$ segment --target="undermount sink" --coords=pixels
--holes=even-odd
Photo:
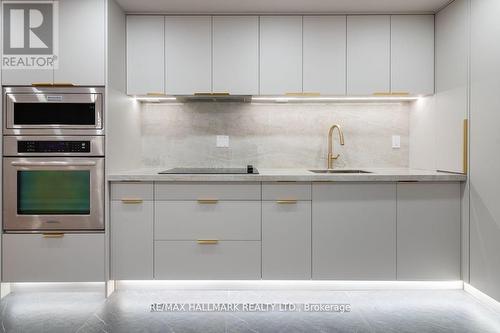
[[[352,170],[344,169],[323,169],[319,170],[309,170],[309,171],[314,173],[331,174],[366,174],[371,173],[371,172],[363,170],[351,169]]]

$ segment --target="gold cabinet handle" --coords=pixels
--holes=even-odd
[[[62,238],[64,237],[64,233],[43,233],[43,238]]]
[[[228,92],[196,92],[195,91],[194,96],[228,96],[231,94]]]
[[[200,204],[217,204],[219,200],[217,199],[199,199],[196,201]]]
[[[411,94],[408,92],[374,92],[373,95],[376,96],[392,96],[401,97],[408,96]]]
[[[276,203],[279,204],[296,204],[297,202],[297,200],[293,199],[289,199],[285,200],[277,200]]]
[[[199,239],[201,240],[197,240],[197,244],[204,245],[213,245],[218,244],[219,241],[218,240],[206,239]]]
[[[66,82],[50,83],[52,82],[37,82],[30,84],[35,87],[71,87],[75,86],[75,84]]]
[[[463,173],[467,175],[468,169],[468,119],[464,119],[463,122]]]
[[[294,97],[292,96],[301,97],[317,97],[321,95],[319,92],[287,92],[286,91],[285,96],[287,96]]]
[[[122,203],[127,204],[138,204],[143,203],[143,199],[137,198],[123,198],[121,199]]]

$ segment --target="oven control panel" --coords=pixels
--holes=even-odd
[[[22,140],[17,142],[18,153],[90,153],[91,144],[90,141],[61,141],[46,141]]]

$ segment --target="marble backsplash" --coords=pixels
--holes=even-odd
[[[334,166],[341,167],[409,167],[409,113],[410,107],[408,103],[354,103],[306,104],[281,104],[271,103],[261,104],[192,102],[194,103],[154,104],[144,104],[141,115],[142,167],[163,167],[167,168],[179,166],[196,167],[240,167],[249,164],[264,168],[326,168],[327,142],[328,128],[333,124],[339,124],[343,128],[345,139],[345,146],[340,146],[336,135],[334,149],[341,154]],[[229,135],[230,148],[216,148],[216,135]],[[401,149],[392,149],[392,135],[399,135],[401,139]]]

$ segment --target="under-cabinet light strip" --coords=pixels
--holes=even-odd
[[[352,96],[341,96],[333,97],[335,96],[313,97],[304,97],[282,96],[278,96],[274,97],[270,96],[256,96],[252,98],[252,102],[273,102],[277,103],[298,102],[314,102],[353,101],[410,101],[417,100],[420,98],[416,96],[358,96],[360,97]]]
[[[340,96],[336,97],[330,96],[325,96],[321,97],[317,96],[306,96],[302,97],[292,96],[253,96],[251,99],[252,102],[284,103],[295,102],[367,102],[371,101],[380,102],[401,102],[418,100],[421,97],[413,96],[362,96],[358,97],[354,96]],[[173,102],[178,100],[173,96],[166,96],[162,97],[156,96],[138,96],[134,99],[140,102],[152,103]]]

